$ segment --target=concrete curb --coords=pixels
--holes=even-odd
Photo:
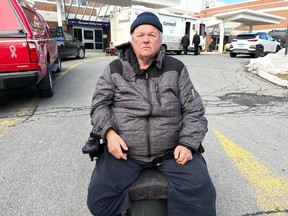
[[[274,75],[262,70],[259,70],[255,73],[257,74],[264,79],[268,80],[268,81],[280,86],[288,88],[288,80],[284,80]]]

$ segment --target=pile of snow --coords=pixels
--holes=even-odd
[[[264,71],[271,74],[288,74],[288,55],[285,56],[285,49],[282,49],[278,52],[269,54],[264,57],[260,57],[255,59],[251,59],[249,64],[246,66],[248,71],[253,73],[257,73],[260,71]]]

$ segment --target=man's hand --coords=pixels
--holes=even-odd
[[[192,151],[187,148],[183,146],[179,145],[175,148],[174,153],[174,155],[175,159],[178,164],[183,165],[188,161],[193,159]]]
[[[128,149],[127,145],[126,144],[122,138],[112,129],[108,129],[108,130],[106,133],[106,137],[109,154],[110,152],[114,157],[118,159],[122,159],[127,160],[127,153],[125,153]],[[124,150],[124,153],[123,151]]]

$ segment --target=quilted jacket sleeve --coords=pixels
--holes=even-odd
[[[91,117],[91,123],[93,127],[93,132],[98,135],[103,139],[105,140],[105,136],[106,132],[109,128],[113,128],[116,132],[116,126],[113,113],[111,109],[112,103],[113,105],[113,101],[115,90],[116,88],[111,79],[110,66],[108,66],[104,71],[104,72],[100,77],[96,85],[96,89],[93,95],[92,102],[92,107],[90,115]]]
[[[193,86],[186,67],[183,67],[180,75],[179,82],[180,94],[179,96],[181,101],[182,107],[183,121],[179,139],[179,143],[190,148],[195,151],[199,151],[198,150],[204,138],[207,131],[207,120],[204,116],[205,110],[200,96]]]

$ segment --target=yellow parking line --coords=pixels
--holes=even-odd
[[[35,100],[35,98],[32,98],[26,105],[17,112],[15,116],[11,117],[16,119],[7,120],[0,122],[0,138],[8,132],[12,128],[16,125],[18,119],[14,118],[17,117],[22,117],[28,114],[29,110],[29,106],[30,108]]]
[[[64,71],[59,73],[59,75],[58,73],[56,79],[60,79],[61,78],[69,72],[74,68],[81,64],[88,62],[90,62],[100,58],[104,58],[102,57],[98,57],[96,58],[97,57],[90,59],[82,61],[72,65]]]
[[[288,201],[288,181],[277,177],[277,174],[265,166],[263,162],[258,158],[250,152],[244,149],[228,139],[218,131],[214,129],[212,129],[214,133],[219,140],[222,146],[226,153],[233,161],[236,166],[240,171],[242,175],[246,178],[252,187],[253,191],[257,198],[257,203],[262,212],[272,212],[277,213],[278,216],[287,215]]]
[[[64,71],[58,74],[56,79],[60,79],[61,78],[74,68],[83,63],[81,62],[74,64],[68,68]]]
[[[10,130],[10,128],[14,126],[16,122],[15,120],[9,120],[1,122],[0,123],[0,138]]]

